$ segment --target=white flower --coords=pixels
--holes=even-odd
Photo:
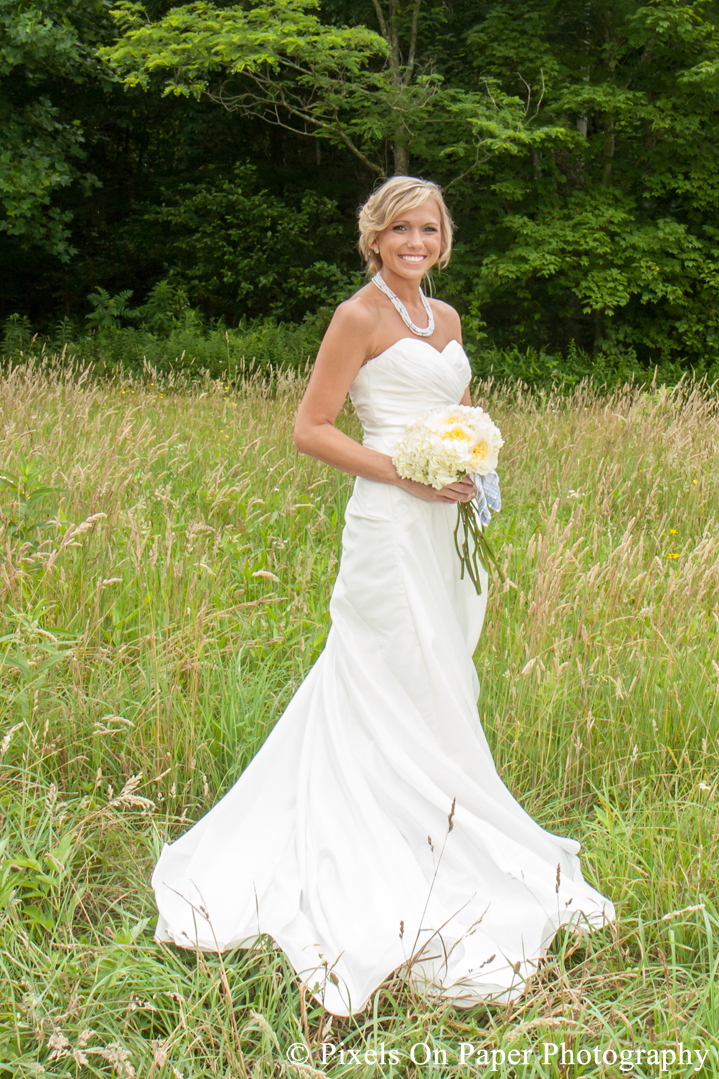
[[[458,405],[447,408],[433,410],[420,419],[408,425],[395,449],[393,461],[399,475],[439,489],[470,472],[486,475],[496,468],[499,450],[503,443],[500,431],[487,414],[479,407]]]

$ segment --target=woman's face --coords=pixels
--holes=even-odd
[[[419,206],[403,212],[378,234],[372,246],[377,248],[382,260],[382,272],[388,269],[401,277],[419,282],[423,275],[438,261],[442,241],[440,209],[435,199],[428,199]]]

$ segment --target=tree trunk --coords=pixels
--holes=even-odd
[[[613,118],[608,121],[604,140],[603,153],[604,165],[603,163],[602,182],[602,186],[608,186],[610,182],[615,148],[615,122]]]
[[[584,15],[584,32],[585,36],[583,42],[584,49],[586,56],[586,64],[582,78],[586,82],[590,82],[591,50],[592,45],[591,32],[591,0],[586,0]],[[586,140],[588,131],[588,117],[586,113],[582,113],[578,118],[576,122],[576,128]]]
[[[414,0],[407,64],[404,64],[399,39],[398,0],[389,0],[387,15],[382,9],[380,0],[372,0],[377,17],[380,32],[389,45],[389,55],[388,60],[392,83],[401,99],[402,90],[410,84],[416,60],[418,21],[422,0]],[[394,159],[394,175],[408,175],[409,171],[411,136],[404,122],[400,119],[393,133],[392,147]]]
[[[396,133],[394,147],[394,175],[409,175],[409,149],[401,140],[401,136],[403,129]]]
[[[595,309],[593,313],[593,354],[600,353],[604,338],[604,315],[601,310]]]

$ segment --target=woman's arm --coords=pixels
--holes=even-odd
[[[368,355],[367,345],[371,340],[372,323],[371,312],[356,304],[345,303],[338,307],[322,341],[306,391],[297,412],[294,428],[294,442],[298,449],[342,471],[380,482],[395,483],[398,478],[390,457],[360,444],[334,427],[334,423],[357,373]]]
[[[424,500],[450,502],[465,501],[474,496],[474,485],[467,477],[439,490],[399,477],[390,456],[364,446],[335,428],[334,423],[355,377],[366,358],[372,355],[372,335],[376,319],[371,310],[350,301],[338,306],[321,344],[308,386],[297,412],[294,428],[294,443],[299,450],[345,472],[378,482],[396,485]]]

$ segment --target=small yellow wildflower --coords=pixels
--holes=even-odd
[[[671,559],[675,559],[679,557],[679,553],[667,553],[667,558]]]
[[[677,534],[677,530],[673,528],[672,528],[668,530],[670,534]]]

